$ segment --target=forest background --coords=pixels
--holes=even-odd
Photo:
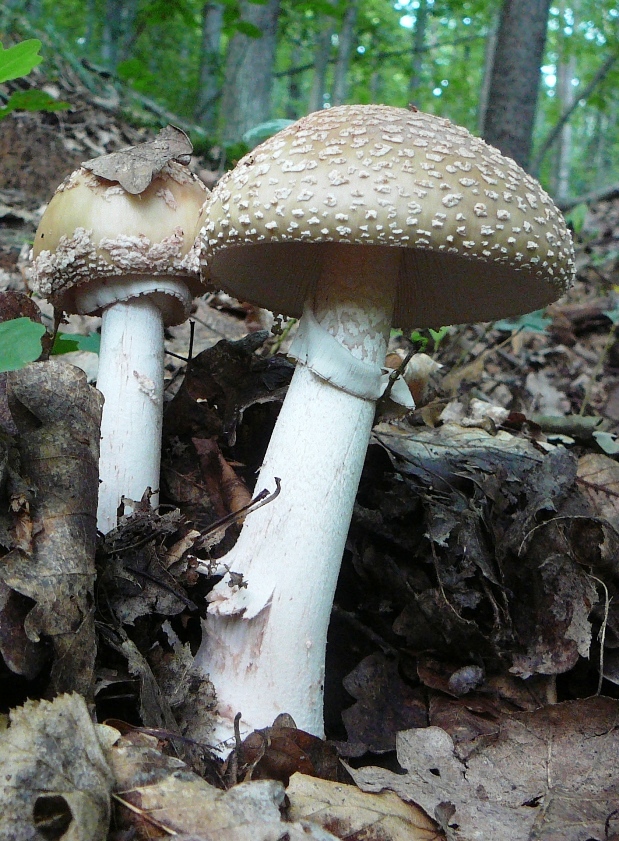
[[[7,0],[3,13],[25,37],[44,37],[43,55],[60,54],[78,69],[94,70],[114,88],[134,91],[145,110],[134,109],[131,118],[153,123],[153,108],[159,108],[163,123],[171,116],[189,132],[198,151],[209,153],[214,167],[225,168],[266,134],[313,110],[346,102],[407,105],[445,116],[488,139],[540,178],[559,203],[567,207],[573,199],[619,181],[619,11],[614,0],[464,0],[222,0],[86,0]]]

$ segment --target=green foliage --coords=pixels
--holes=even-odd
[[[43,60],[38,54],[41,47],[41,41],[37,39],[28,39],[6,49],[0,44],[0,83],[23,77],[29,74]],[[68,109],[70,104],[58,101],[45,92],[34,89],[14,92],[0,109],[0,121],[15,110],[36,111],[56,111]]]
[[[93,352],[98,354],[100,350],[100,334],[96,333],[91,333],[87,335],[76,334],[58,333],[56,337],[51,351],[52,355],[59,355],[75,351],[86,351]]]
[[[582,230],[588,211],[588,207],[586,203],[582,202],[573,207],[565,216],[566,222],[571,225],[576,234],[580,234]]]
[[[34,39],[30,39],[21,42],[13,46],[5,49],[0,42],[0,84],[8,81],[28,75],[33,69],[41,63],[42,57],[38,55],[41,46],[41,41]]]
[[[146,93],[150,90],[156,81],[156,77],[140,59],[136,58],[132,58],[121,62],[117,65],[116,72],[120,79],[132,85],[136,90]]]
[[[19,369],[39,358],[42,352],[41,338],[46,332],[44,326],[26,317],[14,319],[0,323],[0,373]]]
[[[12,94],[7,101],[5,106],[0,108],[0,120],[15,110],[34,111],[41,111],[54,112],[68,109],[70,107],[69,103],[56,100],[44,91],[33,89],[29,89],[24,91],[19,91]]]
[[[444,338],[448,335],[449,331],[449,326],[443,326],[436,331],[429,327],[429,332],[434,344],[434,353],[437,353],[440,346]]]
[[[417,330],[411,331],[409,338],[417,347],[418,352],[425,352],[431,339],[433,343],[433,353],[437,352],[442,341],[449,334],[450,326],[443,326],[438,330],[430,329],[421,331]]]

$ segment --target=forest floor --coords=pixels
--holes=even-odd
[[[260,332],[270,324],[268,314],[215,293],[198,301],[193,314],[193,359],[185,377],[191,327],[173,328],[167,335],[167,388],[162,475],[164,514],[137,513],[98,545],[97,662],[92,641],[68,644],[63,619],[75,594],[74,569],[55,560],[37,583],[19,567],[0,581],[0,681],[3,712],[31,699],[10,725],[34,757],[49,748],[51,731],[59,763],[85,764],[73,779],[94,778],[90,805],[40,817],[40,824],[75,820],[78,838],[102,838],[104,791],[115,790],[112,838],[184,836],[257,841],[268,838],[461,839],[610,839],[619,837],[619,604],[615,596],[619,587],[619,340],[619,199],[610,199],[575,214],[578,280],[568,294],[546,312],[511,322],[448,328],[436,346],[428,333],[425,350],[438,364],[425,386],[416,385],[417,410],[397,419],[394,406],[382,406],[368,452],[332,616],[327,665],[325,710],[328,744],[283,725],[261,735],[258,746],[243,745],[223,768],[195,738],[207,731],[213,693],[192,667],[209,581],[196,573],[196,559],[221,555],[232,545],[238,525],[211,535],[209,526],[247,504],[292,367],[281,355],[287,344]],[[59,182],[81,161],[146,139],[147,133],[127,126],[114,111],[97,104],[74,80],[65,81],[60,94],[73,104],[68,113],[15,115],[0,123],[0,284],[4,292],[0,318],[16,317],[14,292],[24,292],[29,248],[45,203]],[[75,670],[94,677],[96,718],[116,726],[103,758],[94,758],[89,720],[76,695],[35,703],[80,686]],[[7,557],[31,557],[37,531],[25,506],[0,521]],[[287,785],[289,822],[280,826],[279,789],[264,784],[248,796],[240,818],[232,782],[273,778]],[[7,400],[4,374],[0,421],[19,446],[33,428]],[[81,352],[65,355],[95,379],[96,355]],[[97,319],[73,318],[62,329],[86,334],[97,329]],[[35,759],[19,771],[28,792],[40,784]],[[163,745],[201,775],[179,777],[179,762],[160,753]],[[194,804],[211,789],[201,778],[215,784],[219,806]],[[8,816],[20,813],[0,785],[0,803]],[[394,335],[391,350],[409,350],[409,338]],[[43,301],[35,301],[49,330],[53,314]],[[88,829],[86,813],[102,815],[97,831]],[[23,630],[43,627],[44,644]],[[55,710],[64,726],[42,721]],[[46,777],[45,791],[58,791],[58,782]],[[64,742],[71,745],[71,760],[61,759]]]

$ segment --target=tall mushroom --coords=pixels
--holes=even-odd
[[[34,260],[30,287],[66,313],[102,314],[101,344],[97,385],[105,397],[101,433],[98,529],[106,533],[117,525],[117,510],[123,497],[139,501],[148,488],[155,492],[152,501],[156,505],[159,481],[164,369],[164,326],[179,324],[187,318],[192,298],[201,288],[196,240],[200,225],[200,213],[208,192],[197,177],[176,161],[168,161],[143,190],[134,195],[117,183],[101,178],[82,166],[58,187],[42,218],[33,245]]]
[[[219,703],[218,736],[229,737],[236,712],[242,713],[241,730],[266,726],[282,711],[290,713],[299,727],[319,735],[323,733],[322,696],[327,627],[340,564],[372,424],[390,326],[433,326],[489,320],[540,308],[563,294],[573,275],[572,243],[563,218],[541,186],[510,159],[445,119],[404,109],[372,105],[337,107],[308,115],[257,147],[218,183],[205,209],[203,255],[212,283],[260,306],[302,319],[291,352],[297,367],[266,454],[256,487],[274,489],[277,476],[282,488],[276,499],[248,516],[236,545],[223,560],[229,571],[212,591],[198,661],[214,683]]]

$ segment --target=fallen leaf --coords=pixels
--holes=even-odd
[[[567,702],[501,718],[498,737],[488,744],[483,744],[464,761],[458,758],[452,738],[438,726],[399,733],[397,748],[399,763],[409,772],[404,776],[379,768],[350,769],[355,781],[365,791],[393,790],[408,802],[418,803],[428,814],[444,814],[439,807],[450,804],[444,824],[450,841],[475,841],[480,838],[504,841],[581,841],[605,838],[605,822],[619,803],[619,770],[616,759],[619,748],[619,701],[595,696],[586,700]]]
[[[395,750],[396,732],[413,727],[425,726],[427,722],[426,704],[420,689],[409,685],[400,677],[397,659],[387,657],[380,652],[367,656],[344,680],[344,688],[358,702],[342,712],[342,718],[346,728],[349,742],[354,746],[354,755],[360,755],[368,751],[379,753]],[[343,755],[350,756],[345,743],[342,747]]]
[[[10,727],[0,732],[0,838],[15,841],[47,841],[51,838],[62,838],[68,841],[103,841],[107,836],[110,814],[110,795],[113,779],[83,698],[75,694],[58,696],[54,701],[28,701],[24,706],[10,711]]]
[[[377,794],[368,794],[353,786],[324,780],[295,773],[285,791],[290,801],[288,816],[291,821],[298,821],[304,818],[320,825],[340,839],[362,839],[366,841],[436,841],[445,837],[438,827],[420,807],[405,802],[393,793],[388,791]]]
[[[82,166],[105,180],[118,183],[129,193],[135,195],[142,193],[167,163],[173,160],[185,165],[189,163],[193,148],[191,142],[185,132],[175,126],[169,125],[161,130],[154,140],[134,146],[84,162]]]
[[[605,455],[594,453],[587,453],[578,460],[577,476],[579,483],[590,503],[594,512],[598,517],[606,519],[616,531],[619,531],[619,464],[613,459]]]
[[[116,828],[136,832],[139,837],[168,838],[172,835],[191,836],[204,841],[337,841],[332,835],[323,833],[318,826],[309,822],[283,823],[280,812],[286,794],[281,783],[273,780],[261,780],[241,783],[226,791],[214,787],[192,772],[179,760],[162,754],[155,738],[141,733],[134,732],[121,738],[106,754],[116,778]]]
[[[35,364],[11,373],[8,378],[9,406],[19,432],[16,443],[22,481],[33,490],[31,502],[21,508],[17,517],[29,518],[31,525],[30,545],[17,545],[3,558],[0,575],[5,584],[34,602],[24,621],[25,634],[33,643],[46,636],[53,648],[53,662],[49,690],[50,694],[75,690],[87,696],[92,692],[95,653],[94,602],[96,522],[98,483],[98,446],[102,395],[88,384],[82,371],[59,360]],[[24,534],[28,531],[22,523],[19,527]]]

